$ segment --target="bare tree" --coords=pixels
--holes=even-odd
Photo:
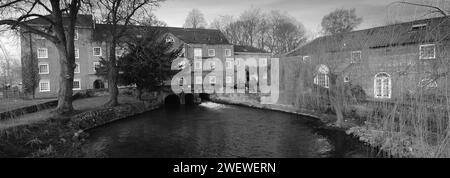
[[[109,47],[109,52],[108,56],[109,64],[108,84],[110,96],[109,102],[105,104],[108,106],[118,106],[118,95],[119,93],[117,85],[118,83],[118,72],[116,56],[116,48],[120,42],[126,35],[127,31],[132,28],[129,26],[136,22],[140,19],[145,16],[150,16],[152,7],[158,6],[163,0],[98,0],[94,5],[93,11],[99,12],[101,20],[104,23],[112,26],[108,29],[109,37],[107,40]]]
[[[13,29],[19,29],[25,32],[33,33],[41,36],[52,42],[56,47],[59,53],[60,73],[59,84],[58,105],[56,110],[58,114],[64,114],[73,111],[72,101],[73,87],[73,81],[75,65],[75,57],[74,38],[77,16],[83,3],[87,2],[83,0],[63,0],[65,1],[55,0],[44,1],[38,0],[2,0],[0,3],[0,14],[6,16],[6,18],[0,20],[0,25],[7,25]],[[46,21],[48,25],[44,30],[35,26],[30,25],[26,21],[33,18],[40,18]]]
[[[27,34],[22,34],[24,35],[28,35],[29,45],[29,51],[30,49],[28,56],[23,56],[23,58],[28,58],[28,60],[22,60],[22,66],[28,70],[22,70],[23,84],[22,82],[23,88],[26,94],[30,94],[31,93],[33,100],[35,97],[35,93],[37,86],[38,88],[40,78],[39,73],[38,65],[38,61],[35,54],[33,50],[32,36],[31,32]]]
[[[152,26],[161,27],[165,27],[168,25],[165,22],[159,19],[152,13],[151,13],[147,15],[149,16],[144,16],[137,20],[137,22],[135,22],[135,24],[143,26]]]
[[[219,29],[224,34],[231,43],[239,45],[245,45],[267,50],[275,54],[282,54],[293,50],[306,41],[306,31],[302,24],[292,17],[287,14],[284,14],[278,11],[272,11],[269,13],[265,13],[257,9],[251,9],[246,11],[237,19],[235,19],[231,16],[221,16],[213,21],[210,28]]]
[[[245,11],[240,17],[240,21],[241,21],[245,44],[250,46],[254,46],[254,40],[257,35],[258,30],[257,29],[261,22],[262,21],[261,16],[261,10],[259,9],[252,9]]]
[[[266,38],[267,41],[265,43],[268,49],[274,54],[282,54],[293,50],[306,41],[306,31],[301,23],[297,21],[293,18],[285,14],[283,14],[278,11],[272,11],[269,15],[270,26],[268,34]]]
[[[332,35],[340,33],[350,32],[351,31],[358,26],[362,22],[362,18],[356,16],[355,9],[349,9],[351,10],[343,9],[336,9],[336,10],[327,15],[323,17],[321,24],[323,29],[323,32],[327,35]]]
[[[258,40],[256,43],[256,47],[260,48],[261,49],[265,49],[266,47],[266,43],[265,43],[267,38],[266,38],[269,33],[270,28],[271,24],[269,21],[269,19],[268,14],[265,13],[260,16],[261,19],[260,22],[257,27],[257,34]]]
[[[187,16],[184,24],[183,27],[188,28],[206,28],[207,24],[206,19],[205,21],[204,14],[198,9],[194,8],[195,9],[191,9],[193,10],[189,12],[188,16]]]

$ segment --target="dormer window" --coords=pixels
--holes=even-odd
[[[169,43],[173,43],[174,41],[173,37],[169,36],[166,38],[166,42]]]
[[[426,29],[427,25],[426,23],[422,24],[416,24],[412,26],[411,31],[415,31],[424,30]]]

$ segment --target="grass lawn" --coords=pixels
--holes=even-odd
[[[53,109],[49,109],[33,113],[27,114],[19,117],[12,120],[0,121],[0,129],[3,129],[16,126],[42,121],[51,118]],[[108,100],[110,96],[99,96],[101,97],[96,97],[80,99],[73,102],[74,109],[78,112],[82,112],[103,107],[103,106]],[[122,104],[136,103],[141,102],[133,97],[129,96],[119,96],[119,103]]]
[[[21,108],[35,105],[47,102],[54,100],[56,100],[56,98],[52,98],[54,99],[40,99],[32,100],[14,99],[0,99],[0,113],[3,112],[10,111],[12,110]]]

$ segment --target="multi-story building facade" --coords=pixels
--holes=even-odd
[[[192,83],[203,84],[203,80],[206,76],[209,69],[204,68],[205,61],[209,59],[220,59],[223,65],[234,65],[234,57],[267,57],[270,53],[252,48],[235,46],[229,43],[225,37],[219,30],[205,29],[197,29],[166,27],[155,27],[129,26],[127,32],[128,41],[131,34],[138,38],[142,38],[147,28],[160,28],[164,33],[164,40],[173,44],[174,49],[182,48],[183,50],[180,57],[189,59],[194,70],[198,69],[207,71],[202,74],[202,78],[193,78]],[[75,53],[77,66],[75,70],[74,81],[74,91],[90,89],[108,88],[107,80],[100,76],[96,75],[96,70],[100,65],[100,61],[104,59],[108,60],[108,56],[110,47],[108,33],[111,26],[107,24],[96,24],[91,15],[79,15],[75,31]],[[34,95],[39,98],[57,96],[59,85],[58,81],[60,70],[58,52],[54,44],[44,38],[34,34],[22,32],[21,37],[21,49],[23,69],[26,70],[29,66],[23,64],[30,64],[38,68],[39,82]],[[48,22],[39,18],[28,20],[28,24],[40,28],[49,28]],[[116,47],[116,56],[122,56],[126,50],[121,47]],[[216,83],[217,78],[222,76],[209,76],[208,82]],[[225,83],[230,79],[223,78]],[[28,60],[36,60],[34,63]],[[228,64],[227,60],[233,62]],[[24,78],[24,84],[27,85]],[[216,66],[213,62],[212,66]]]
[[[283,58],[286,62],[293,59],[299,68],[294,70],[302,71],[299,77],[304,81],[300,83],[303,87],[300,92],[310,92],[312,86],[330,87],[330,74],[337,75],[338,82],[349,83],[353,85],[361,85],[368,97],[377,100],[389,100],[403,97],[407,95],[414,95],[420,91],[430,90],[436,93],[445,93],[449,84],[448,77],[443,76],[449,71],[448,53],[450,49],[450,18],[432,18],[357,31],[329,36],[320,37],[301,47],[287,54]],[[287,69],[293,64],[285,64]],[[313,85],[307,85],[308,81]],[[284,87],[291,88],[289,85]]]
[[[76,27],[75,46],[76,66],[74,81],[74,91],[78,90],[95,89],[107,87],[107,81],[96,74],[96,68],[99,67],[101,59],[108,59],[108,52],[109,48],[107,31],[110,26],[105,24],[96,24],[91,15],[79,15]],[[226,58],[234,58],[233,46],[228,41],[220,31],[208,29],[194,29],[166,27],[150,27],[153,28],[163,28],[166,33],[166,41],[174,43],[174,48],[183,47],[182,56],[190,59],[197,59],[217,58],[223,60]],[[57,50],[53,43],[37,35],[25,33],[23,32],[21,36],[21,44],[22,64],[27,60],[37,60],[40,81],[35,93],[37,98],[44,97],[53,97],[57,95],[59,86],[58,80],[60,69]],[[31,25],[40,28],[48,27],[47,21],[37,18],[27,22]],[[119,56],[123,54],[124,50],[118,48],[115,55]],[[137,33],[132,35],[143,36]],[[28,67],[23,65],[25,71]]]

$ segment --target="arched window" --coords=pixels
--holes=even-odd
[[[374,84],[375,98],[388,99],[392,98],[391,97],[391,76],[386,73],[380,73],[375,76]]]
[[[317,73],[314,79],[314,84],[321,86],[325,88],[329,88],[329,78],[328,73],[329,75],[329,70],[327,66],[323,65],[320,65],[317,71]]]

